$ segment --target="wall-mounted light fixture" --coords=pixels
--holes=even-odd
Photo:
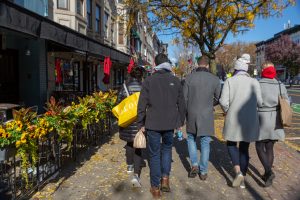
[[[29,48],[27,47],[29,46],[26,46],[25,51],[25,55],[27,56],[31,56],[31,52]]]

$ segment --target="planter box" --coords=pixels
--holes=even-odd
[[[14,156],[15,156],[16,152],[16,148],[13,146],[6,146],[8,147],[0,148],[0,161],[8,160],[10,158]]]

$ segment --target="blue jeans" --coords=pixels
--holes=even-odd
[[[202,174],[207,174],[208,172],[208,165],[210,150],[210,144],[211,140],[212,140],[210,136],[201,136],[200,138],[201,154],[200,158],[200,162],[198,161],[198,157],[196,141],[196,134],[188,133],[187,132],[187,137],[189,156],[191,161],[191,165],[194,166],[199,166],[199,172]]]
[[[161,177],[168,176],[169,176],[171,168],[172,155],[173,137],[174,132],[173,130],[167,131],[159,131],[147,130],[148,146],[149,163],[150,171],[150,178],[151,186],[154,187],[158,187],[160,184]],[[161,143],[161,137],[162,139],[162,146]]]

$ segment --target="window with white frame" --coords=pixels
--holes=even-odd
[[[114,38],[115,40],[114,35],[114,30],[115,22],[112,18],[111,23],[111,42],[113,43],[115,42]]]
[[[101,7],[98,5],[96,5],[96,31],[97,33],[101,33]]]
[[[59,9],[63,9],[68,10],[69,6],[68,8],[69,4],[68,6],[68,0],[57,0],[57,8]]]
[[[119,26],[118,29],[118,43],[122,45],[124,44],[124,23],[119,23],[118,26]]]
[[[77,14],[81,15],[82,17],[83,13],[83,0],[77,0],[76,6],[76,10]]]
[[[87,0],[87,7],[86,5],[87,13],[87,22],[88,22],[87,24],[89,29],[92,29],[92,0]]]
[[[106,11],[104,17],[104,28],[105,38],[108,38],[109,32],[108,30],[109,26],[108,28],[109,15]]]

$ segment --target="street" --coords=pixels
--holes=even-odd
[[[299,151],[300,149],[300,92],[299,88],[297,88],[293,87],[292,89],[288,89],[288,94],[291,96],[293,105],[292,105],[294,112],[293,120],[293,124],[292,127],[288,128],[285,128],[286,134],[286,139],[285,143],[297,150]]]

